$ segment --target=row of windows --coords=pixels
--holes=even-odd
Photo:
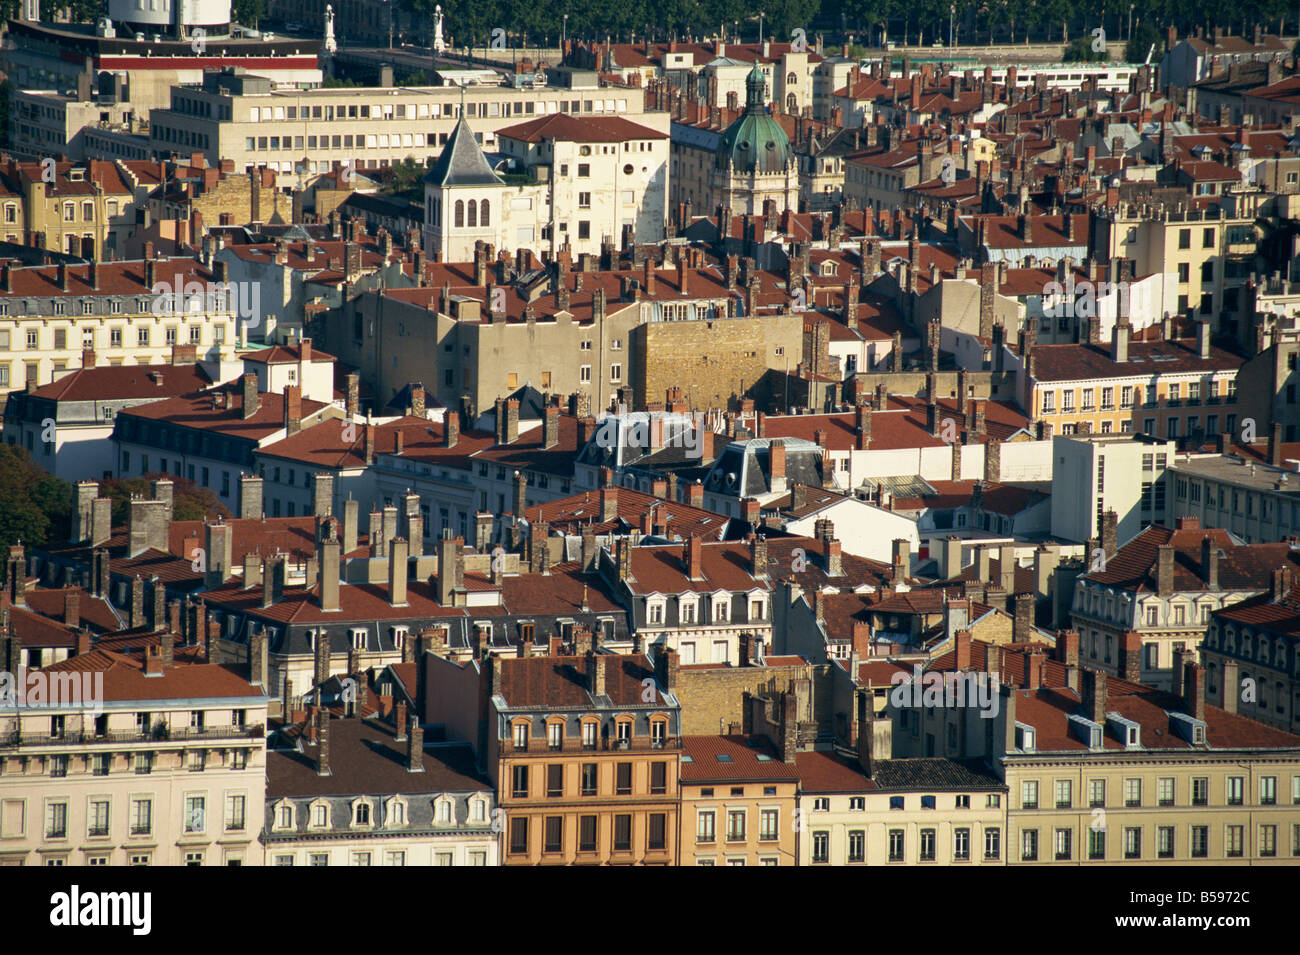
[[[111,833],[113,798],[105,796],[92,796],[87,799],[86,838],[108,838]],[[129,835],[138,837],[154,835],[154,806],[152,796],[131,796],[128,801]],[[61,840],[69,838],[69,802],[63,798],[46,800],[43,830],[45,840]],[[226,794],[224,817],[214,821],[216,827],[211,831],[241,832],[247,829],[247,798],[243,793]],[[185,795],[184,804],[183,831],[191,834],[208,832],[207,795]],[[6,832],[6,835],[22,835],[22,832]]]
[[[932,862],[937,860],[937,829],[924,828],[919,831],[917,861]],[[906,832],[902,829],[890,829],[888,835],[888,861],[893,862],[908,862]],[[958,862],[971,860],[971,830],[965,827],[953,829],[952,860]],[[811,862],[830,863],[830,832],[823,830],[814,830],[811,835]],[[849,830],[846,862],[866,862],[866,830]],[[991,827],[984,829],[983,857],[985,861],[997,861],[1001,855],[1001,828]]]
[[[1123,827],[1120,836],[1122,858],[1134,860],[1145,858],[1149,850],[1144,844],[1144,826]],[[1222,855],[1228,858],[1241,858],[1245,856],[1247,827],[1238,823],[1223,826]],[[1075,830],[1062,827],[1052,830],[1051,860],[1064,861],[1075,859]],[[1155,858],[1173,859],[1179,855],[1177,826],[1155,826]],[[1188,826],[1187,838],[1188,856],[1192,858],[1208,858],[1210,854],[1210,826]],[[1256,852],[1259,857],[1269,858],[1278,856],[1278,825],[1260,824],[1257,830]],[[1107,828],[1091,826],[1086,832],[1086,848],[1080,858],[1107,859]],[[1021,833],[1021,861],[1040,861],[1039,830],[1025,828]],[[1300,856],[1300,824],[1293,824],[1291,856]]]
[[[562,816],[548,816],[543,818],[541,827],[530,826],[531,819],[521,816],[510,819],[508,849],[510,855],[528,853],[532,829],[541,828],[541,849],[544,854],[563,853],[566,843],[566,819]],[[661,851],[667,849],[667,815],[663,813],[650,813],[647,817],[644,847],[646,851]],[[631,852],[633,848],[632,814],[615,814],[612,818],[612,838],[610,844],[613,852]],[[599,817],[595,815],[579,815],[577,821],[577,852],[596,852],[598,845]]]
[[[1175,777],[1162,777],[1155,780],[1156,805],[1163,807],[1178,805],[1178,785]],[[1223,804],[1230,806],[1245,805],[1245,776],[1229,776],[1224,781]],[[1073,780],[1063,779],[1052,782],[1052,807],[1059,809],[1074,808]],[[1143,779],[1126,777],[1123,781],[1123,806],[1128,807],[1143,807]],[[1258,778],[1258,806],[1278,805],[1277,776],[1263,776]],[[1087,782],[1087,808],[1104,808],[1107,804],[1107,781],[1103,779],[1092,779]],[[1210,798],[1210,781],[1208,777],[1196,777],[1191,780],[1190,799],[1186,804],[1193,806],[1208,806]],[[1020,809],[1051,808],[1047,805],[1039,806],[1039,780],[1024,780],[1021,784]],[[1293,776],[1291,804],[1300,805],[1300,776]]]
[[[26,350],[39,350],[46,348],[57,351],[69,349],[68,329],[54,328],[50,339],[42,340],[41,329],[25,329],[18,339],[24,343]],[[180,344],[184,337],[190,345],[201,345],[203,326],[196,324],[187,326],[177,326],[171,325],[164,327],[162,344],[168,346]],[[152,347],[154,343],[151,326],[141,325],[135,328],[134,340],[130,347]],[[91,349],[99,348],[99,336],[94,328],[82,328],[80,346],[73,343],[72,348]],[[128,347],[125,342],[125,328],[112,326],[109,331],[108,348]],[[222,345],[226,343],[227,326],[222,323],[213,325],[213,344]],[[0,351],[13,350],[14,337],[9,329],[2,329],[0,333]],[[59,302],[54,305],[54,314],[64,314],[65,303]],[[92,314],[91,302],[82,302],[82,314]],[[7,313],[0,304],[0,316]],[[72,328],[74,335],[78,329]]]
[[[1185,399],[1188,405],[1200,404],[1203,399],[1212,404],[1220,400],[1220,382],[1212,377],[1203,381],[1186,382],[1185,392],[1182,382],[1168,382],[1163,397],[1169,407],[1178,407]],[[1078,411],[1083,412],[1115,410],[1115,387],[1107,387],[1078,389]],[[1129,409],[1134,407],[1135,400],[1142,400],[1142,407],[1156,407],[1161,399],[1157,384],[1142,386],[1120,386],[1119,409]],[[1064,388],[1060,392],[1060,413],[1074,413],[1076,409],[1076,388]],[[1056,413],[1057,393],[1055,389],[1041,390],[1041,412]],[[1231,377],[1226,383],[1226,400],[1232,401],[1236,396],[1236,379]]]
[[[339,103],[308,106],[274,106],[249,108],[248,121],[253,123],[286,120],[320,120],[331,121],[348,119],[395,120],[458,118],[461,112],[458,104],[424,103],[400,103],[352,104]],[[483,118],[540,113],[620,113],[628,111],[627,99],[596,99],[548,101],[541,105],[533,96],[504,101],[465,102],[465,116]]]
[[[348,824],[353,828],[404,827],[410,824],[407,802],[400,798],[391,798],[385,804],[385,817],[381,822],[370,799],[360,798],[350,803]],[[331,807],[327,802],[317,802],[308,807],[307,829],[326,829],[331,827]],[[449,826],[456,824],[456,814],[453,799],[440,797],[435,800],[434,819],[436,825]],[[292,803],[282,803],[275,810],[273,829],[278,830],[290,830],[296,827],[297,809]],[[473,798],[469,800],[468,823],[486,824],[488,820],[487,803],[485,799]]]
[[[581,737],[583,749],[597,749],[600,731],[598,722],[593,718],[581,722]],[[561,720],[547,722],[546,735],[548,749],[563,749],[566,723]],[[531,736],[531,727],[525,718],[512,723],[512,739],[515,749],[528,749]],[[665,745],[669,725],[666,718],[661,717],[650,720],[650,737],[652,744],[659,746]],[[631,717],[617,719],[615,726],[615,741],[629,744],[633,735],[633,723]],[[484,629],[490,638],[490,625],[485,625]],[[631,767],[631,763],[618,765]]]
[[[722,811],[725,819],[725,842],[745,841],[748,837],[749,809],[727,809]],[[760,808],[757,812],[759,823],[757,835],[760,841],[778,840],[780,836],[780,809]],[[698,810],[697,818],[696,842],[702,844],[717,842],[717,809]]]
[[[407,866],[408,855],[405,850],[384,850],[382,855],[368,850],[355,850],[349,852],[347,856],[348,864],[355,866],[373,866],[376,858],[382,858],[382,864],[386,866]],[[307,853],[307,865],[315,867],[326,867],[330,865],[331,852],[313,852]],[[487,850],[470,850],[466,855],[468,866],[486,866],[488,857]],[[448,851],[435,851],[433,855],[433,866],[454,866],[455,853]],[[282,853],[273,855],[273,864],[277,866],[291,866],[295,864],[295,855]]]
[[[598,763],[583,763],[580,768],[578,776],[580,794],[585,797],[602,796]],[[548,764],[545,768],[545,794],[547,798],[563,798],[566,794],[564,764]],[[527,798],[530,793],[530,767],[525,764],[517,764],[511,768],[512,796],[516,798]],[[633,763],[621,762],[616,765],[613,795],[633,795]],[[654,795],[663,795],[668,793],[667,764],[662,762],[651,763],[649,778],[649,794]]]

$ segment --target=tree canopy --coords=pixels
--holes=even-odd
[[[34,462],[25,450],[16,446],[0,445],[0,519],[0,545],[7,547],[19,543],[31,546],[41,546],[66,540],[69,535],[74,493],[72,485],[50,474]]]

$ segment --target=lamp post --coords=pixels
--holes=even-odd
[[[1128,34],[1127,39],[1131,42],[1132,36],[1134,3],[1129,3],[1129,17]]]
[[[950,7],[950,49],[955,47],[955,2]]]
[[[565,49],[567,41],[567,20],[570,16],[568,14],[564,14],[562,20],[562,32],[561,55],[561,62],[564,62],[565,53]]]

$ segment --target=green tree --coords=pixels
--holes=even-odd
[[[1158,62],[1162,54],[1165,43],[1160,31],[1151,22],[1144,20],[1134,28],[1132,36],[1126,44],[1125,53],[1126,60],[1131,63],[1140,63],[1144,62],[1154,43],[1156,49],[1152,54],[1152,62]]]
[[[63,541],[68,537],[73,501],[72,485],[53,476],[37,465],[23,448],[5,445],[0,447],[0,501],[4,502],[0,509],[0,546],[11,546],[19,542],[29,545],[40,546]]]
[[[1065,63],[1084,62],[1103,62],[1107,59],[1104,50],[1094,50],[1094,39],[1090,37],[1080,37],[1070,41],[1062,57]]]
[[[256,28],[261,18],[266,15],[266,0],[233,0],[232,9],[232,17],[236,22],[252,28]]]
[[[388,176],[382,191],[391,195],[403,197],[420,204],[423,198],[423,178],[428,170],[428,165],[410,156],[400,162],[393,165],[388,171]]]
[[[217,517],[230,518],[231,514],[211,489],[201,487],[182,477],[161,473],[152,473],[142,477],[126,479],[112,478],[100,481],[100,493],[112,501],[113,525],[126,524],[128,519],[130,498],[134,495],[148,498],[151,493],[150,484],[153,479],[165,478],[173,482],[173,519],[178,520],[203,520]]]

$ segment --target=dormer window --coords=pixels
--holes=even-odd
[[[452,806],[450,800],[446,799],[439,800],[437,811],[437,822],[441,825],[450,825],[453,821]]]
[[[526,749],[529,741],[529,729],[526,722],[520,722],[513,725],[513,738],[514,746],[519,749]]]
[[[402,826],[406,825],[406,804],[398,800],[390,802],[388,820],[390,826]]]
[[[291,829],[294,825],[294,810],[292,804],[282,804],[277,810],[275,827],[278,829]]]
[[[369,802],[363,801],[358,801],[353,808],[353,826],[369,826],[371,823],[371,808]]]
[[[632,732],[632,725],[631,720],[622,720],[617,723],[616,730],[616,738],[621,747],[626,748],[630,743]]]

